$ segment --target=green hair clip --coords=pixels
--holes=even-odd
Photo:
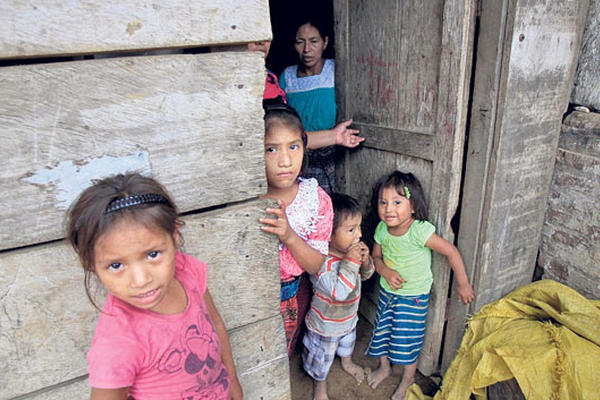
[[[408,199],[410,199],[411,195],[409,190],[407,186],[404,186],[403,189],[404,189],[405,197]]]

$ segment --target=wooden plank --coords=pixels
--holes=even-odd
[[[433,136],[429,134],[416,132],[412,132],[360,123],[354,123],[356,129],[360,130],[360,135],[366,138],[362,146],[399,153],[409,156],[415,157],[430,161],[433,161]]]
[[[187,0],[183,1],[158,3],[145,0],[137,0],[124,2],[113,0],[99,2],[95,1],[80,1],[65,3],[59,0],[49,0],[42,3],[30,0],[5,0],[0,3],[0,58],[18,58],[38,56],[84,54],[145,49],[176,48],[243,42],[270,39],[271,33],[268,0],[254,0],[222,2]]]
[[[469,193],[463,200],[461,216],[459,245],[473,274],[475,300],[468,308],[451,302],[443,365],[449,365],[462,335],[466,313],[475,311],[485,304],[501,297],[515,288],[531,281],[536,259],[550,180],[554,163],[562,115],[567,106],[578,51],[582,17],[586,7],[583,2],[565,0],[542,4],[516,0],[500,3],[484,0],[481,26],[489,26],[492,32],[480,31],[484,40],[478,63],[468,154],[477,156],[468,158],[465,179],[465,193]],[[483,20],[494,20],[484,25]]]
[[[403,129],[407,131],[426,132],[432,134],[435,130],[435,115],[437,104],[438,67],[440,60],[440,47],[442,39],[440,25],[442,19],[443,1],[439,0],[423,2],[390,0],[372,1],[353,0],[349,2],[348,28],[350,32],[348,40],[352,47],[347,50],[348,73],[349,82],[345,95],[351,100],[345,111],[345,115],[363,123]]]
[[[129,170],[144,171],[166,183],[182,212],[251,198],[265,191],[263,148],[262,93],[264,86],[264,61],[258,53],[237,53],[154,56],[7,67],[0,69],[0,156],[5,162],[0,174],[0,188],[4,194],[0,217],[4,223],[0,228],[0,250],[60,238],[64,214],[71,201],[94,179]]]
[[[86,374],[85,357],[98,313],[87,300],[83,286],[83,274],[73,251],[63,241],[47,244],[0,253],[0,303],[3,311],[0,315],[2,330],[0,337],[0,352],[4,361],[0,367],[0,398],[8,398],[40,389]],[[209,274],[208,285],[228,329],[234,329],[274,317],[279,318],[279,279],[276,238],[259,231],[257,219],[262,215],[267,201],[256,201],[201,214],[184,217],[186,225],[183,231],[189,252],[207,263]],[[259,356],[253,353],[248,360],[241,363],[249,368],[256,367]],[[280,328],[265,328],[274,346],[281,341],[273,331]],[[246,340],[260,342],[253,332]],[[98,303],[102,304],[101,296]]]
[[[209,289],[228,328],[233,328],[274,315],[278,315],[280,306],[279,297],[280,288],[279,271],[279,261],[277,249],[277,238],[273,235],[263,233],[259,228],[258,218],[267,214],[263,211],[271,201],[261,200],[187,217],[183,231],[186,252],[205,262],[209,267]]]
[[[453,244],[454,233],[450,224],[458,205],[463,159],[463,154],[472,59],[475,12],[475,1],[467,1],[454,0],[444,2],[438,94],[438,100],[435,121],[434,160],[429,201],[429,219],[436,227],[436,233]],[[431,292],[426,327],[427,332],[418,364],[419,370],[425,375],[430,375],[439,369],[439,355],[441,351],[448,290],[451,272],[446,258],[434,252],[432,259],[432,268],[434,280]]]
[[[598,72],[600,68],[600,0],[590,0],[587,18],[587,22],[582,21],[585,25],[585,30],[583,35],[581,49],[578,58],[578,63],[571,100],[572,103],[585,105],[594,109],[600,112],[600,80],[598,80]]]
[[[89,385],[86,376],[62,383],[54,387],[41,390],[38,392],[31,393],[22,397],[18,399],[37,400],[62,400],[66,399],[75,400],[85,400],[89,399]]]
[[[289,367],[282,317],[278,314],[268,319],[257,322],[229,332],[233,352],[239,379],[243,387],[245,399],[267,399],[282,400],[291,398]]]

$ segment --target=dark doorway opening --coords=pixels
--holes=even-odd
[[[269,55],[266,60],[267,69],[268,68],[278,75],[288,66],[298,63],[298,57],[293,47],[296,30],[298,25],[302,19],[309,15],[316,16],[323,21],[329,36],[329,45],[324,54],[325,58],[335,58],[333,27],[333,4],[332,0],[298,0],[294,1],[284,0],[269,0],[270,14],[273,35],[273,39]]]

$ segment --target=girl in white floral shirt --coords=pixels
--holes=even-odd
[[[284,318],[284,326],[289,355],[294,350],[300,327],[307,310],[311,293],[309,281],[304,273],[314,274],[318,271],[328,252],[328,241],[332,232],[333,211],[330,198],[314,178],[304,179],[299,177],[306,163],[305,153],[307,138],[300,118],[294,109],[284,104],[267,105],[265,112],[265,164],[268,187],[265,198],[271,198],[277,201],[277,207],[267,208],[266,212],[274,216],[260,219],[262,230],[276,235],[279,239],[279,256],[281,287],[281,312]]]

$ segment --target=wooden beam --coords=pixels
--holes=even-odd
[[[132,170],[150,174],[164,184],[174,196],[176,203],[184,212],[254,197],[266,191],[263,155],[262,93],[264,86],[264,59],[254,52],[136,57],[10,67],[0,69],[0,155],[4,162],[0,177],[0,189],[3,194],[3,206],[0,210],[0,250],[62,238],[65,211],[74,199],[95,179]]]
[[[68,3],[58,0],[48,0],[41,2],[30,0],[5,0],[0,3],[0,58],[21,58],[28,57],[104,53],[108,52],[206,46],[218,44],[229,44],[268,39],[272,38],[268,0],[254,0],[223,2],[185,0],[174,2],[154,2],[146,0],[120,1],[115,0],[99,1],[77,1]]]

